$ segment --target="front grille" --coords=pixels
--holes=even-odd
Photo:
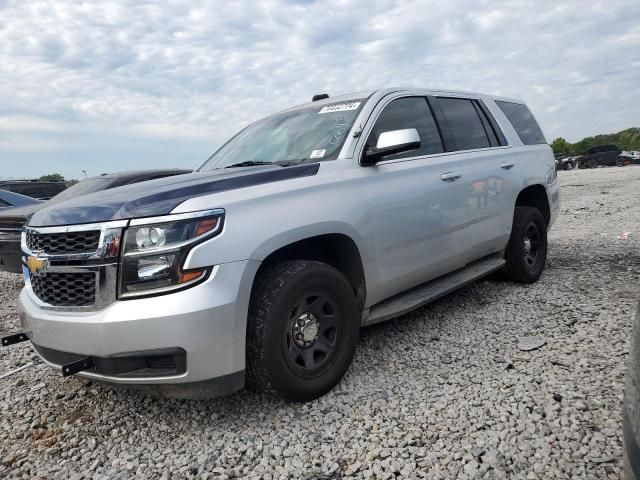
[[[99,246],[100,234],[100,230],[75,232],[49,233],[40,233],[28,230],[26,236],[26,243],[28,248],[33,252],[43,252],[49,255],[60,255],[67,254],[88,253],[96,251]]]
[[[44,276],[31,276],[31,284],[34,294],[42,301],[53,306],[90,306],[95,304],[96,288],[96,276],[94,272],[78,273],[47,272]]]
[[[24,226],[27,222],[27,218],[19,216],[11,217],[6,213],[4,211],[2,218],[0,221],[0,230],[7,230],[12,231],[14,230],[21,231]]]

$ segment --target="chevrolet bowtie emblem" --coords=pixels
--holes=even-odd
[[[35,256],[29,256],[27,259],[27,266],[31,274],[35,276],[40,276],[45,275],[48,264],[48,259],[41,259]]]

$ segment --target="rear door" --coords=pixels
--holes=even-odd
[[[466,264],[504,248],[510,234],[513,211],[509,206],[515,204],[517,188],[513,175],[516,170],[516,162],[499,127],[483,102],[477,98],[446,96],[439,96],[431,99],[442,131],[446,149],[451,152],[457,163],[457,169],[463,172],[458,191],[467,211],[464,244]]]

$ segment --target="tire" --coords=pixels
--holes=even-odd
[[[570,162],[566,162],[563,166],[564,170],[572,170],[574,167],[572,163]]]
[[[590,160],[589,164],[589,168],[596,168],[598,167],[598,163],[597,160],[593,159],[594,160]]]
[[[247,346],[247,387],[255,391],[274,392],[288,401],[307,401],[320,397],[338,384],[352,362],[359,336],[360,318],[355,295],[348,281],[338,270],[327,264],[315,261],[291,260],[269,266],[258,275],[251,296],[248,319]]]
[[[528,284],[536,282],[540,276],[545,266],[547,253],[547,239],[546,224],[540,211],[532,207],[520,207],[516,206],[511,234],[505,253],[506,265],[504,270],[506,278],[515,282]]]

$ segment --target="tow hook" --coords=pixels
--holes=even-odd
[[[22,332],[10,335],[1,338],[1,342],[2,346],[8,346],[19,343],[29,340],[29,339],[25,332]]]
[[[62,366],[62,371],[63,377],[71,376],[79,372],[91,369],[95,367],[95,363],[91,357],[87,357],[82,359],[81,359]]]

